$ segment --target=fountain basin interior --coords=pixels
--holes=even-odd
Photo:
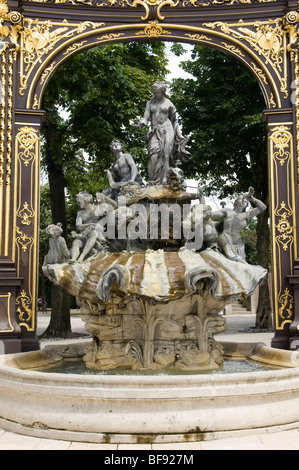
[[[87,342],[74,345],[49,346],[39,351],[2,356],[0,367],[0,426],[6,430],[38,437],[102,443],[177,442],[214,439],[257,430],[282,429],[298,426],[299,418],[299,353],[270,348],[261,343],[221,343],[224,348],[225,357],[234,360],[250,360],[271,367],[267,370],[222,374],[202,373],[146,375],[134,374],[127,375],[99,374],[65,374],[41,371],[47,367],[52,367],[58,364],[81,361]]]

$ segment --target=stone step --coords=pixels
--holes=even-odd
[[[237,301],[229,305],[226,310],[226,315],[238,315],[247,314],[251,314],[251,311],[247,310],[247,309],[241,302]]]
[[[249,311],[247,309],[246,307],[238,306],[233,306],[232,309],[232,311],[241,311],[239,312],[243,311],[244,313]]]

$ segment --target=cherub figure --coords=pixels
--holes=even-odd
[[[48,276],[48,265],[55,264],[59,264],[64,263],[68,261],[70,255],[65,239],[60,235],[63,233],[62,224],[58,223],[59,224],[51,224],[46,228],[46,232],[49,238],[49,250],[47,254],[44,258],[42,269],[44,274]]]
[[[101,218],[108,215],[108,221],[109,219],[109,214],[117,209],[117,203],[101,193],[97,193],[96,197],[98,205],[93,204],[93,196],[86,192],[82,192],[77,195],[77,201],[80,207],[76,220],[76,226],[78,233],[74,231],[71,233],[74,240],[71,251],[71,258],[69,262],[71,263],[84,261],[94,248],[98,251],[105,249],[108,244],[104,231],[104,227],[100,222]]]
[[[191,206],[190,212],[187,215],[182,224],[185,232],[187,236],[185,245],[188,246],[190,239],[189,241],[188,229],[193,235],[195,232],[196,224],[201,223],[202,225],[202,247],[204,248],[208,247],[215,248],[217,247],[216,242],[218,234],[214,223],[211,217],[212,215],[212,208],[206,204],[205,199],[202,188],[198,186],[197,196],[198,196],[200,206],[195,205]],[[196,210],[201,207],[202,211],[201,214],[202,218],[199,220],[197,220],[199,214]]]

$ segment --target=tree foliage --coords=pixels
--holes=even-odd
[[[216,50],[195,46],[192,53],[192,59],[182,63],[182,68],[194,76],[194,79],[175,79],[172,88],[172,97],[175,102],[182,120],[184,133],[191,134],[191,151],[193,155],[192,161],[186,166],[185,171],[188,176],[197,175],[205,182],[207,191],[218,194],[220,198],[246,191],[249,185],[255,185],[256,194],[264,200],[267,196],[267,177],[267,153],[266,128],[261,119],[265,103],[261,90],[256,80],[243,65],[235,59]]]
[[[140,166],[145,160],[144,137],[142,132],[138,133],[130,127],[129,121],[143,112],[153,81],[165,77],[167,62],[165,55],[165,44],[156,42],[151,44],[141,43],[116,44],[94,48],[76,55],[62,65],[52,78],[46,89],[43,101],[46,117],[43,127],[42,164],[48,175],[49,181],[48,192],[43,190],[41,202],[42,206],[50,202],[53,223],[62,222],[65,236],[70,246],[72,240],[68,238],[68,225],[73,229],[78,208],[74,197],[79,191],[84,190],[94,194],[108,185],[104,170],[110,167],[113,159],[108,146],[115,137],[126,144]],[[60,292],[52,293],[52,307],[51,322],[43,336],[71,336],[69,320],[69,300],[64,298]],[[41,231],[49,224],[48,217],[41,217]],[[42,252],[46,252],[47,241],[43,235],[41,246]]]

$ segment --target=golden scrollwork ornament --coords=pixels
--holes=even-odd
[[[276,231],[277,229],[277,234],[275,238],[277,243],[282,246],[283,250],[287,251],[294,242],[294,228],[289,219],[294,214],[291,208],[287,207],[286,202],[282,201],[279,208],[275,212],[275,216],[279,218],[275,225]]]
[[[292,138],[292,134],[291,133],[286,126],[282,125],[274,128],[273,132],[270,136],[270,140],[274,142],[274,149],[278,150],[274,152],[274,156],[279,162],[282,167],[285,162],[290,156],[289,145]]]
[[[16,303],[17,307],[16,311],[19,317],[19,321],[29,323],[32,317],[33,313],[31,308],[31,304],[32,302],[30,298],[26,293],[25,290],[22,290],[20,296],[16,299]]]
[[[17,140],[19,144],[20,151],[18,155],[23,162],[25,166],[28,166],[29,162],[34,158],[35,154],[33,151],[35,145],[39,138],[36,129],[26,126],[21,129],[17,135]]]

